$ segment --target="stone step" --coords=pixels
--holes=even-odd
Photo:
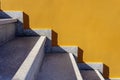
[[[0,80],[11,80],[12,78],[15,74],[23,62],[26,58],[29,53],[36,43],[38,41],[39,37],[18,37],[14,39],[1,46],[0,47]]]
[[[83,80],[105,80],[102,76],[98,70],[80,70],[81,74],[83,78]]]
[[[70,58],[69,53],[53,53],[55,54],[51,53],[53,54],[46,54],[44,58],[43,63],[41,67],[36,80],[82,80],[81,76],[79,72],[78,71],[76,75],[75,69],[74,65],[75,66],[71,60],[71,56]],[[80,76],[77,76],[78,75]]]

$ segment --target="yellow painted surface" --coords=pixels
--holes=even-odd
[[[58,45],[76,45],[80,47],[84,52],[83,53],[83,61],[88,62],[102,62],[108,66],[109,68],[109,76],[112,77],[120,77],[120,0],[29,0],[31,1],[25,0],[2,0],[2,7],[1,5],[2,10],[15,10],[24,11],[24,13],[28,15],[27,16],[25,20],[30,20],[25,22],[26,28],[29,27],[33,29],[50,28],[52,28],[58,35]],[[28,24],[27,22],[29,22],[29,26]]]

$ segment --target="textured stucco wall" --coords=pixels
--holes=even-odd
[[[52,28],[54,31],[54,35],[57,37],[53,37],[54,41],[53,44],[56,45],[65,45],[69,46],[70,45],[76,45],[80,47],[83,51],[83,61],[90,62],[94,61],[97,62],[101,62],[105,63],[110,72],[109,75],[111,77],[120,77],[120,63],[119,65],[120,57],[120,8],[120,0],[35,0],[31,1],[25,0],[2,0],[2,4],[1,9],[4,10],[15,10],[24,11],[24,14],[25,28],[39,29],[43,29]],[[56,40],[58,40],[58,44],[57,42]]]

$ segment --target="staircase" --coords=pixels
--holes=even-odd
[[[88,70],[79,68],[76,62],[74,55],[75,55],[75,57],[77,52],[74,51],[69,47],[65,48],[61,48],[55,47],[57,48],[51,46],[51,40],[50,40],[52,35],[48,32],[50,31],[43,31],[25,30],[20,26],[23,26],[22,22],[23,16],[24,15],[18,15],[23,13],[19,12],[21,13],[17,12],[18,13],[12,12],[0,12],[0,16],[2,16],[2,18],[0,21],[0,64],[0,80],[105,80],[99,70],[95,69],[90,69]],[[17,16],[16,18],[16,14],[18,14]],[[8,19],[3,19],[6,18]]]

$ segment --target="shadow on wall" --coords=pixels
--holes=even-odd
[[[53,29],[52,32],[52,46],[58,46],[58,35]]]
[[[108,79],[109,79],[109,67],[107,65],[103,64],[103,76]]]
[[[78,63],[83,63],[84,62],[83,59],[83,53],[84,51],[80,48],[78,46]]]
[[[24,29],[30,29],[29,20],[30,20],[28,15],[24,12],[23,13],[23,20],[24,24],[23,22],[24,26]]]

